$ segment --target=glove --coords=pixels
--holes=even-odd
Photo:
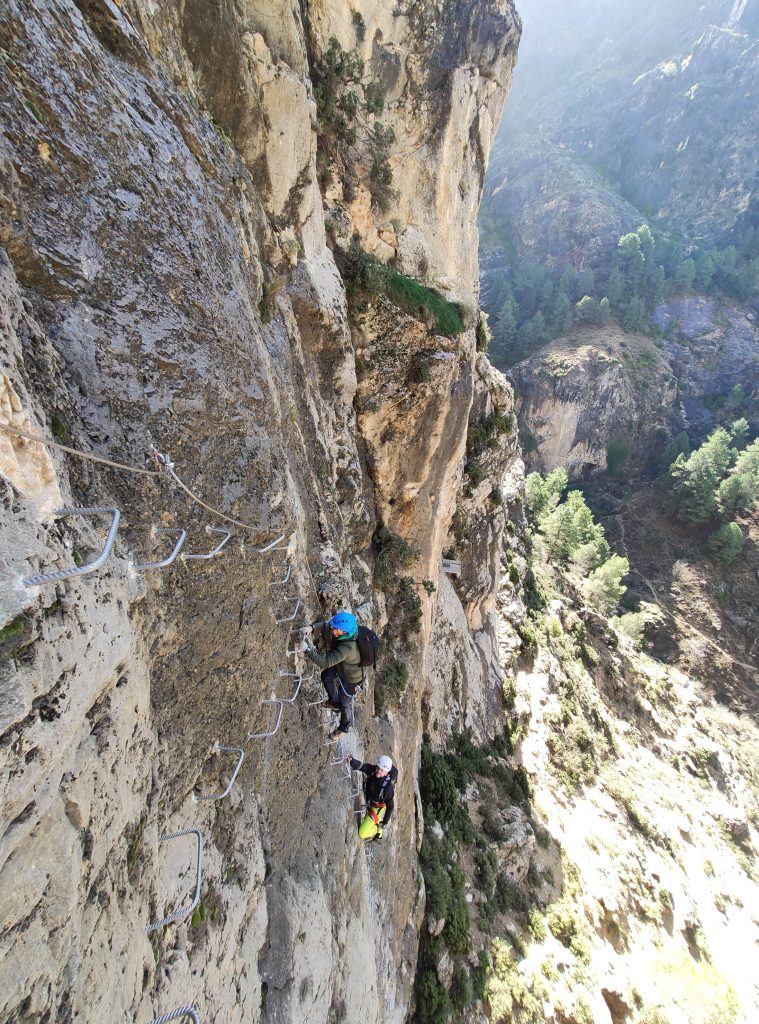
[[[375,841],[378,841],[382,839],[383,833],[383,828],[379,827],[376,834],[374,838]]]
[[[300,652],[305,653],[310,649],[311,645],[307,639],[303,638],[300,642],[296,649]]]
[[[343,759],[344,762],[348,762],[352,760],[353,756],[352,754],[348,753],[346,753]]]

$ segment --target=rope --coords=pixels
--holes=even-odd
[[[82,452],[68,446],[49,440],[40,437],[16,427],[0,423],[0,430],[34,441],[41,444],[87,460],[107,465],[121,470],[149,476],[161,476],[161,471],[143,469],[131,466],[89,453]]]
[[[175,472],[173,463],[168,455],[162,454],[155,449],[151,449],[155,458],[183,491],[197,504],[222,519],[237,526],[257,533],[268,532],[286,531],[288,524],[282,527],[276,527],[247,524],[225,514],[219,510],[207,504],[188,487],[183,482]]]
[[[170,459],[167,455],[162,455],[153,448],[153,453],[162,468],[158,470],[150,470],[127,465],[104,457],[80,451],[71,447],[46,439],[16,427],[0,423],[0,430],[64,452],[77,457],[125,471],[143,475],[160,477],[165,469],[177,484],[193,501],[220,518],[237,526],[257,533],[277,531],[276,527],[246,524],[207,504],[190,490],[177,475]]]

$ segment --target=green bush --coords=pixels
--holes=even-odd
[[[435,753],[427,741],[423,739],[419,782],[421,795],[426,814],[430,813],[443,825],[454,822],[460,810],[459,796],[452,772],[444,755]]]
[[[382,709],[396,705],[405,690],[408,680],[408,668],[406,663],[392,655],[383,665],[376,682],[376,689]]]
[[[528,912],[529,926],[535,940],[539,942],[543,942],[547,935],[547,929],[543,916],[537,907],[531,907]]]
[[[741,551],[744,542],[744,538],[741,530],[737,523],[732,522],[723,525],[708,537],[704,545],[704,549],[709,557],[718,564],[726,566],[732,563]]]
[[[399,634],[404,637],[411,633],[416,633],[420,631],[422,618],[422,608],[421,599],[416,589],[415,583],[412,577],[404,576],[399,580],[394,605],[399,621]]]
[[[489,804],[481,804],[479,809],[482,819],[482,827],[483,831],[488,837],[497,842],[502,842],[506,837],[501,820]]]
[[[443,865],[438,862],[434,862],[423,869],[426,893],[426,912],[430,919],[439,921],[447,917],[452,895],[452,890],[450,878]]]
[[[447,1024],[450,1005],[448,993],[441,985],[434,970],[430,968],[419,974],[416,993],[417,1013],[420,1024]]]
[[[375,582],[381,589],[397,579],[401,570],[409,568],[419,556],[419,550],[415,548],[398,535],[391,532],[384,525],[380,525],[375,532],[373,539],[373,545],[375,552],[375,567],[374,574]]]
[[[468,953],[470,946],[470,923],[468,907],[463,894],[459,893],[453,899],[446,920],[443,936],[448,948],[452,953],[461,954]]]
[[[513,563],[509,567],[509,571],[508,573],[510,582],[516,587],[518,587],[520,583],[520,578],[519,571]]]
[[[488,323],[488,314],[479,309],[476,327],[476,348],[478,352],[487,352],[492,336]]]
[[[479,485],[485,477],[485,473],[482,467],[476,461],[468,461],[466,465],[466,471],[469,477],[471,485],[475,487]]]
[[[603,613],[607,615],[611,613],[624,593],[626,588],[622,585],[621,580],[629,571],[629,563],[627,559],[618,555],[614,555],[593,571],[583,587],[584,596],[590,605]]]
[[[456,1010],[461,1011],[472,1005],[474,999],[474,991],[469,971],[463,963],[457,962],[454,967],[451,990],[451,1000]]]
[[[489,901],[493,898],[496,880],[495,865],[495,858],[493,852],[489,850],[478,849],[475,853],[475,864],[477,868],[479,884],[482,891],[486,896]]]
[[[529,909],[529,900],[525,891],[519,884],[510,879],[504,871],[497,876],[494,901],[499,911],[503,913],[510,912],[527,913]]]
[[[511,432],[513,421],[511,416],[494,413],[484,419],[469,425],[467,430],[466,453],[469,458],[475,458],[483,453],[486,448],[495,448],[497,444],[497,435]]]

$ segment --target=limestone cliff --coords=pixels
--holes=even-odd
[[[194,1003],[206,1021],[402,1021],[408,1012],[424,893],[417,874],[415,777],[423,698],[440,704],[454,657],[483,728],[501,687],[492,661],[497,550],[503,517],[482,492],[460,495],[466,429],[472,407],[509,409],[510,391],[476,354],[472,326],[452,340],[377,300],[353,323],[326,230],[317,166],[317,116],[310,75],[332,37],[361,54],[384,92],[395,194],[392,207],[380,215],[363,192],[327,200],[367,248],[471,304],[476,292],[476,212],[487,155],[509,85],[520,28],[511,0],[415,3],[402,10],[341,1],[153,4],[150,0],[7,1],[0,29],[0,298],[3,424],[141,469],[155,470],[150,451],[169,452],[179,478],[221,517],[190,498],[165,472],[151,477],[82,459],[4,431],[2,435],[1,737],[3,814],[0,862],[2,937],[0,1020],[28,1022],[149,1018]],[[402,771],[396,820],[384,845],[369,852],[356,846],[353,801],[323,742],[316,681],[291,705],[262,705],[294,687],[291,628],[346,604],[381,632],[407,665],[409,682],[395,709],[373,714],[373,685],[359,707],[352,749],[368,759],[389,750]],[[401,642],[372,574],[372,536],[379,519],[419,550],[411,581],[423,581],[421,630]],[[84,562],[101,548],[109,517],[56,517],[53,508],[115,506],[124,513],[111,557],[97,574],[35,588],[22,578]],[[483,576],[458,593],[438,568],[458,500],[479,565],[488,552]],[[187,901],[195,880],[191,837],[158,845],[157,835],[195,826],[205,836],[201,900],[191,918],[148,935],[147,925]],[[169,541],[157,528],[188,531],[184,554],[207,554],[227,525],[233,536],[213,560],[179,560],[165,571],[134,568],[166,557]],[[212,743],[245,748],[245,762],[228,799],[196,803],[229,779],[235,756],[211,753]],[[358,349],[367,349],[375,386],[384,392],[377,412],[358,365]],[[409,382],[407,356],[423,348],[430,371],[422,384]],[[501,445],[488,472],[508,475],[516,451]],[[283,534],[290,547],[273,555],[255,552]],[[273,728],[280,710],[282,725],[270,739],[245,739]],[[426,654],[435,634],[440,661]],[[464,554],[464,582],[475,572]]]
[[[669,438],[684,430],[695,439],[701,439],[716,426],[744,415],[754,431],[759,423],[756,399],[758,334],[753,313],[727,303],[696,296],[688,296],[659,306],[653,320],[666,333],[662,339],[627,334],[615,325],[599,328],[577,327],[570,336],[559,339],[511,370],[519,393],[518,412],[528,466],[545,472],[564,465],[572,480],[589,479],[609,469],[609,452],[628,477],[642,470],[658,471],[662,452]]]

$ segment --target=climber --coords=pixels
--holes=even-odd
[[[377,764],[364,763],[348,754],[343,759],[349,763],[352,770],[360,771],[366,776],[364,792],[367,803],[366,814],[359,827],[359,838],[368,841],[376,841],[382,838],[384,829],[389,823],[394,808],[394,785],[399,775],[389,756],[383,755],[379,758]]]
[[[351,722],[353,704],[357,687],[363,683],[365,678],[361,652],[356,641],[359,629],[357,621],[351,613],[341,610],[325,623],[317,622],[306,630],[300,649],[322,670],[321,677],[327,696],[322,706],[341,713],[339,725],[329,734],[329,739],[333,741],[348,732]],[[332,645],[332,649],[323,654],[319,653],[308,638],[313,631],[321,632]]]

